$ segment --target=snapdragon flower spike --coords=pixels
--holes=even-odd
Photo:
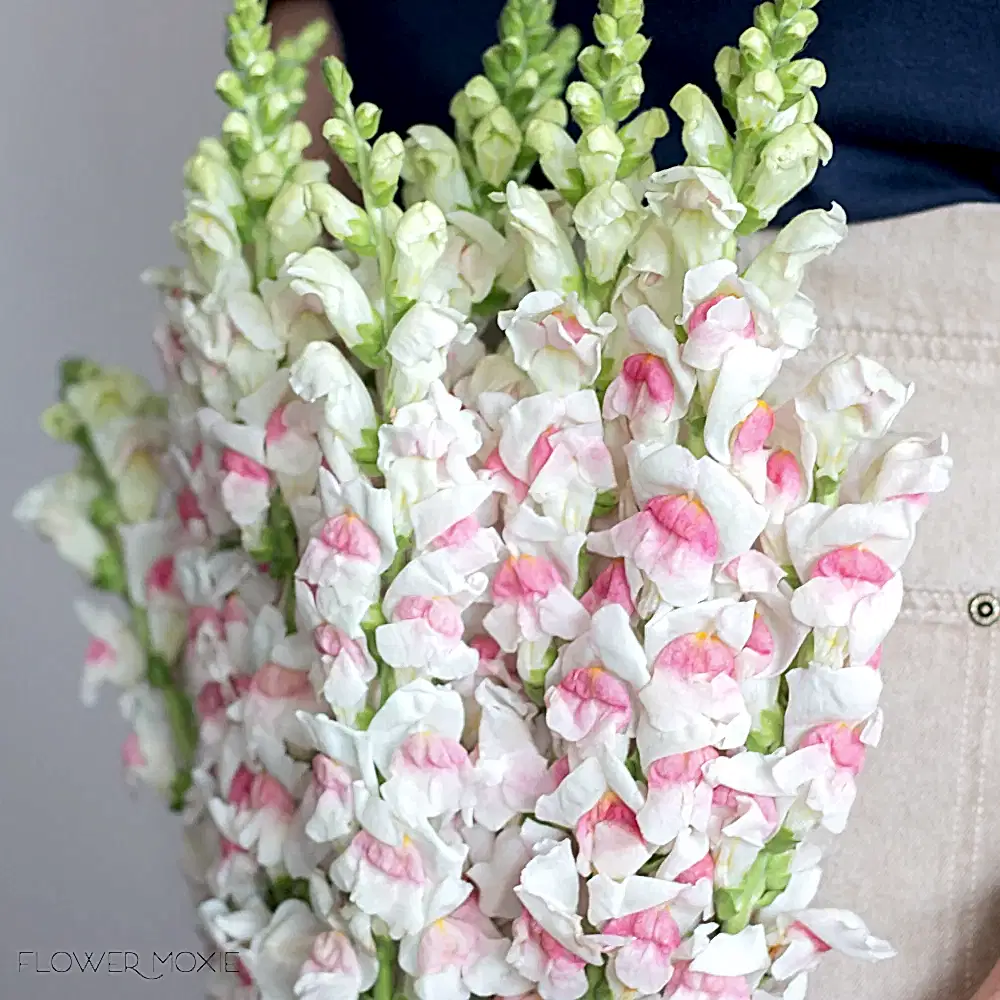
[[[553,31],[551,0],[507,4],[499,45],[456,102],[459,142],[428,126],[377,137],[380,109],[355,98],[343,63],[323,66],[336,113],[324,132],[364,191],[362,208],[329,187],[326,166],[301,159],[310,137],[296,117],[318,33],[269,49],[261,0],[234,0],[222,140],[204,140],[185,170],[184,267],[150,275],[163,300],[157,337],[167,398],[128,373],[74,360],[62,366],[60,400],[43,418],[48,433],[82,449],[78,469],[29,491],[15,510],[95,587],[128,603],[128,616],[84,602],[77,609],[89,634],[82,695],[114,683],[130,730],[122,755],[126,773],[167,793],[186,823],[188,864],[205,933],[241,961],[210,988],[225,1000],[466,1000],[470,997],[802,1000],[807,977],[829,950],[877,961],[892,951],[849,911],[813,907],[824,849],[844,828],[883,726],[881,652],[902,603],[902,569],[927,506],[951,476],[946,438],[890,431],[913,389],[867,357],[838,357],[786,401],[782,366],[817,337],[818,314],[801,290],[808,265],[844,238],[842,209],[801,213],[750,261],[737,263],[737,237],[752,231],[811,176],[828,143],[815,123],[817,64],[788,62],[812,27],[811,2],[761,6],[754,26],[716,64],[726,103],[741,125],[734,138],[697,87],[678,94],[687,163],[657,171],[649,154],[665,123],[657,109],[639,115],[642,0],[603,0],[569,100],[583,136],[573,143],[558,96],[575,49],[574,31]],[[536,153],[556,192],[523,184]],[[405,211],[393,202],[403,176]]]

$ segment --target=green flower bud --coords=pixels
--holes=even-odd
[[[738,84],[742,75],[740,55],[739,51],[735,48],[727,46],[720,50],[714,62],[714,70],[717,83],[724,96],[730,94]]]
[[[548,46],[547,51],[549,55],[563,74],[568,73],[580,49],[581,39],[579,29],[569,24],[558,31]]]
[[[494,45],[484,53],[482,61],[486,76],[490,82],[496,86],[501,87],[506,85],[509,74],[504,64],[500,45]]]
[[[644,5],[643,0],[600,0],[599,7],[602,13],[606,13],[617,19],[624,18],[630,16],[642,16],[644,9]]]
[[[293,41],[295,58],[302,63],[310,62],[326,39],[329,33],[329,25],[324,19],[316,19],[306,26]]]
[[[509,110],[500,104],[480,121],[475,130],[472,138],[477,167],[488,184],[495,188],[501,187],[509,177],[519,154],[522,142],[521,131]]]
[[[538,153],[542,170],[550,182],[572,205],[583,195],[585,189],[583,176],[579,164],[576,145],[565,129],[554,123],[535,118],[529,125],[526,132],[526,143]]]
[[[816,29],[818,25],[818,18],[814,11],[804,10],[782,26],[773,39],[772,46],[776,57],[783,61],[790,60],[803,49],[809,37]]]
[[[748,67],[752,70],[762,69],[769,66],[774,61],[770,43],[766,34],[756,27],[750,27],[743,32],[739,39],[739,46],[740,52]]]
[[[615,280],[625,255],[636,236],[642,220],[642,210],[628,186],[618,180],[601,184],[584,196],[574,210],[573,220],[586,248],[587,274],[593,280],[601,285]]]
[[[245,166],[242,172],[243,185],[249,197],[258,200],[266,200],[272,198],[277,192],[282,184],[285,171],[284,166],[275,154],[268,150],[264,150],[252,158]]]
[[[588,46],[582,50],[577,60],[578,65],[582,75],[587,83],[595,88],[602,88],[607,82],[607,78],[603,69],[603,50],[596,46]]]
[[[767,36],[771,37],[778,26],[780,20],[777,11],[773,2],[766,2],[757,6],[754,11],[754,25]]]
[[[468,111],[473,120],[477,121],[486,115],[492,109],[500,104],[500,98],[494,85],[485,76],[474,76],[466,85],[463,91],[468,102]]]
[[[117,491],[121,510],[126,521],[133,524],[145,522],[154,516],[158,507],[162,481],[157,457],[144,450],[138,450],[133,453],[125,467],[117,477]]]
[[[234,111],[227,115],[222,125],[222,135],[233,155],[242,160],[248,157],[252,151],[252,130],[246,114]]]
[[[234,71],[226,70],[218,76],[215,87],[216,92],[223,101],[232,108],[237,109],[242,108],[246,101],[246,93],[239,77]]]
[[[251,82],[262,81],[268,78],[273,72],[275,65],[276,58],[273,52],[269,50],[257,52],[247,67],[247,75]]]
[[[610,89],[608,96],[608,113],[617,122],[623,121],[631,115],[639,106],[645,87],[641,72],[638,67],[630,67],[615,80]]]
[[[508,3],[502,10],[499,21],[499,27],[501,38],[524,35],[525,30],[524,22],[519,11],[514,4]]]
[[[773,70],[765,69],[749,74],[736,89],[737,121],[742,128],[754,130],[765,128],[777,112],[784,100],[784,92],[777,74]]]
[[[636,33],[626,41],[622,48],[622,55],[625,61],[629,63],[639,63],[645,55],[651,45],[651,40],[644,35]]]
[[[396,132],[391,132],[380,135],[372,147],[369,165],[369,175],[370,193],[378,207],[386,207],[394,198],[398,187],[400,175],[405,157],[405,148],[402,140]]]
[[[820,163],[826,163],[832,154],[832,145],[826,133],[815,124],[802,124],[796,123],[764,145],[757,167],[739,194],[748,214],[738,230],[740,234],[754,231],[773,219],[779,209],[811,182]]]
[[[405,146],[406,154],[402,175],[414,193],[409,202],[430,199],[446,213],[473,207],[473,200],[467,176],[462,166],[460,154],[453,140],[442,130],[433,126],[419,125],[412,128]]]
[[[564,101],[557,98],[551,98],[543,103],[542,105],[534,115],[534,119],[552,123],[560,127],[565,128],[568,123],[568,110]]]
[[[702,90],[692,83],[681,88],[671,102],[670,107],[683,121],[682,141],[687,154],[686,164],[712,167],[727,175],[732,162],[732,140],[714,104]]]
[[[85,358],[66,358],[59,364],[60,395],[64,396],[68,389],[79,384],[93,381],[102,377],[104,371],[97,363]]]
[[[669,123],[665,112],[660,108],[652,108],[635,117],[617,133],[624,146],[624,154],[618,169],[618,175],[620,179],[631,175],[650,154],[656,141],[668,133]]]
[[[108,549],[97,560],[92,581],[92,585],[97,589],[110,593],[122,595],[126,594],[126,577],[124,568],[118,556]]]
[[[306,189],[306,202],[309,210],[318,214],[326,231],[359,253],[366,254],[374,251],[374,242],[370,218],[363,210],[341,192],[326,183],[312,185]]]
[[[801,97],[814,88],[820,88],[826,84],[826,70],[823,63],[815,59],[799,59],[779,69],[777,74],[784,91],[786,100]]]
[[[593,27],[594,35],[601,44],[605,46],[610,46],[616,42],[618,38],[617,29],[617,22],[615,18],[609,14],[603,13],[598,13],[593,20]]]
[[[41,425],[44,432],[52,439],[66,443],[72,443],[81,425],[79,418],[73,408],[64,402],[59,402],[47,408],[43,413],[41,419]]]
[[[282,125],[287,118],[292,105],[287,95],[276,90],[267,96],[262,105],[262,118],[264,126],[268,131],[272,131]]]
[[[583,132],[578,144],[577,151],[580,167],[588,187],[594,188],[615,178],[624,152],[624,144],[610,124],[603,123]]]
[[[585,82],[575,81],[567,87],[566,100],[572,110],[573,118],[581,128],[585,128],[596,125],[606,119],[604,104],[600,94],[595,87]]]
[[[389,284],[392,295],[399,300],[410,301],[418,299],[427,280],[439,261],[447,242],[447,222],[440,208],[430,202],[421,202],[405,211],[394,232],[396,252]]]
[[[325,81],[335,103],[339,107],[345,107],[349,103],[351,94],[353,90],[353,81],[343,62],[335,56],[329,56],[323,60],[322,67]]]
[[[326,121],[323,127],[323,136],[336,154],[345,164],[354,165],[358,163],[359,157],[359,152],[356,138],[345,122],[340,119],[334,118]]]
[[[521,37],[507,37],[500,43],[500,57],[501,65],[508,76],[518,70],[522,65],[527,55],[527,49],[526,42]]]
[[[358,106],[355,112],[355,122],[359,132],[364,139],[370,140],[377,134],[382,112],[376,104],[365,102]]]

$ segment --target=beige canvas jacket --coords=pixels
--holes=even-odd
[[[819,903],[856,910],[898,949],[898,958],[873,966],[830,955],[813,978],[812,1000],[969,1000],[1000,955],[1000,619],[1000,493],[1000,205],[962,205],[892,220],[856,225],[838,252],[812,266],[807,290],[815,300],[824,330],[809,358],[810,367],[848,351],[867,354],[917,385],[917,393],[896,426],[903,431],[946,430],[956,463],[952,488],[925,516],[916,548],[903,572],[909,587],[903,613],[884,650],[886,732],[880,746],[870,753],[850,825],[830,857]]]

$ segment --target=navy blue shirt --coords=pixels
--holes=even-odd
[[[817,9],[821,21],[805,52],[825,62],[830,82],[818,92],[819,122],[834,139],[835,157],[790,210],[842,203],[853,221],[897,215],[955,202],[1000,200],[1000,2],[996,0],[824,0]],[[501,0],[332,0],[359,99],[374,101],[384,108],[383,127],[402,132],[419,121],[449,127],[448,106],[452,95],[481,69],[480,55],[495,39]],[[717,98],[712,62],[720,46],[734,44],[752,17],[752,0],[647,0],[645,32],[654,42],[643,64],[647,87],[644,106],[666,106],[680,85],[693,81]],[[556,21],[578,25],[589,42],[596,0],[558,0]],[[682,162],[677,119],[656,155],[660,167]]]

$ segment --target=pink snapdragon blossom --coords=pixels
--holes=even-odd
[[[562,522],[568,530],[579,530],[586,522],[598,492],[615,487],[615,475],[611,455],[605,442],[600,409],[595,392],[589,389],[574,392],[564,397],[551,393],[540,393],[515,403],[502,418],[498,452],[504,467],[518,480],[528,484],[528,495],[540,505],[546,514]]]
[[[637,821],[645,839],[652,844],[667,844],[674,840],[683,828],[688,827],[702,832],[707,829],[712,803],[712,789],[705,781],[702,772],[703,765],[718,756],[719,752],[712,747],[703,748],[660,758],[651,763],[646,769],[647,791],[645,803],[637,815]]]
[[[84,672],[81,684],[81,699],[87,706],[95,704],[99,688],[107,681],[121,688],[130,688],[143,677],[145,670],[145,657],[139,642],[125,623],[114,613],[85,601],[76,601],[75,608],[77,615],[91,635],[84,658]]]
[[[628,688],[623,682],[600,665],[575,668],[556,685],[546,691],[547,720],[548,726],[568,739],[581,740],[600,728],[607,726],[618,732],[624,732],[632,722],[632,706]]]
[[[535,642],[548,637],[573,638],[586,627],[589,615],[570,590],[576,578],[576,568],[558,547],[566,542],[565,534],[555,522],[534,514],[526,508],[521,508],[517,518],[506,527],[504,537],[511,554],[496,572],[490,587],[494,605],[484,619],[484,626],[506,652],[515,652],[520,641]]]
[[[681,349],[681,358],[686,364],[703,371],[719,370],[728,351],[743,342],[756,340],[762,325],[770,322],[766,298],[757,288],[737,277],[736,265],[728,260],[716,260],[691,269],[684,278],[684,305],[680,320],[687,333],[687,339]]]
[[[319,655],[319,662],[311,671],[314,686],[322,692],[325,699],[334,709],[335,713],[340,710],[350,717],[363,706],[368,694],[369,686],[376,676],[377,668],[364,640],[350,637],[345,631],[327,623],[322,623],[315,628],[313,634],[314,642]]]
[[[626,564],[623,558],[611,559],[608,564],[597,576],[591,586],[581,599],[582,604],[589,614],[593,615],[597,609],[607,604],[619,604],[631,617],[636,611],[632,585],[629,579]]]
[[[562,780],[554,791],[538,799],[534,813],[540,821],[574,829],[579,848],[575,864],[582,875],[595,871],[613,878],[623,878],[636,872],[650,857],[652,850],[643,837],[635,815],[643,806],[643,795],[627,770],[606,750],[597,757],[587,757]]]
[[[666,905],[641,911],[611,920],[602,927],[602,935],[626,937],[627,943],[615,951],[613,959],[614,974],[624,986],[642,995],[659,993],[670,979],[672,970],[671,956],[680,943],[681,935],[677,924]]]
[[[791,597],[791,610],[798,620],[817,629],[845,629],[851,662],[867,662],[884,639],[899,613],[902,599],[902,582],[898,571],[914,542],[916,524],[921,512],[905,501],[898,500],[830,508],[814,502],[799,508],[787,518],[785,530],[789,553],[802,584]]]
[[[475,697],[481,711],[475,755],[478,786],[474,809],[475,822],[492,831],[498,831],[514,817],[533,810],[540,795],[549,785],[548,762],[536,745],[530,724],[509,702],[505,689],[486,679],[477,686]]]
[[[300,1000],[331,1000],[358,996],[374,984],[378,973],[378,961],[376,957],[357,947],[343,931],[329,930],[318,935],[313,942],[309,957],[300,968],[298,978],[294,985],[294,996]]]
[[[247,850],[253,850],[262,866],[270,868],[282,861],[284,844],[297,809],[297,802],[288,790],[274,777],[266,772],[254,773],[241,764],[230,782],[225,801],[214,798],[209,804],[209,809],[217,825],[227,838]]]
[[[645,646],[652,659],[652,680],[638,695],[645,711],[638,730],[639,749],[644,763],[661,757],[709,746],[726,749],[741,745],[750,729],[750,718],[736,675],[736,659],[753,633],[754,603],[721,599],[682,609],[662,611],[648,623]]]
[[[634,442],[626,447],[633,491],[641,511],[605,531],[590,534],[587,546],[596,553],[612,557],[623,556],[653,582],[666,602],[679,606],[695,603],[710,595],[714,566],[750,548],[766,522],[766,513],[733,474],[708,457],[697,460],[681,446]]]
[[[395,937],[419,932],[426,924],[427,907],[432,900],[453,899],[456,906],[468,893],[469,886],[460,879],[465,852],[448,847],[435,835],[387,826],[384,834],[392,840],[381,840],[363,828],[354,836],[348,848],[331,866],[330,877],[336,886],[350,895],[351,902],[368,916],[381,918],[388,924],[390,934]]]
[[[126,776],[129,781],[139,779],[155,788],[167,791],[176,773],[173,738],[162,701],[154,692],[143,684],[137,684],[124,693],[118,700],[122,713],[133,729],[122,746],[121,757]]]
[[[513,940],[508,959],[516,970],[527,979],[538,985],[538,996],[543,1000],[579,1000],[587,991],[586,961],[568,949],[549,933],[526,910],[514,922],[512,928]]]
[[[351,833],[354,817],[353,786],[354,778],[350,771],[340,763],[321,753],[317,753],[311,763],[312,781],[307,795],[311,801],[312,812],[305,826],[305,834],[316,843],[332,843]]]
[[[634,731],[634,695],[650,681],[645,653],[633,633],[627,613],[618,604],[610,604],[594,612],[589,629],[579,637],[562,647],[555,663],[546,676],[546,723],[553,732],[576,744],[604,743],[617,748],[623,757],[627,752],[627,741]]]
[[[745,976],[723,976],[691,971],[691,962],[679,962],[673,966],[672,976],[663,994],[664,1000],[751,1000],[751,991]]]
[[[528,988],[531,983],[511,968],[505,959],[511,944],[482,913],[474,897],[470,897],[456,910],[431,922],[421,934],[403,940],[400,947],[400,967],[414,978],[414,991],[419,1000],[469,1000],[469,996],[508,996]]]
[[[392,755],[388,779],[382,787],[382,796],[405,822],[416,824],[429,818],[450,817],[462,812],[470,818],[474,797],[474,774],[468,753],[456,739],[434,732],[415,732],[405,738]]]

